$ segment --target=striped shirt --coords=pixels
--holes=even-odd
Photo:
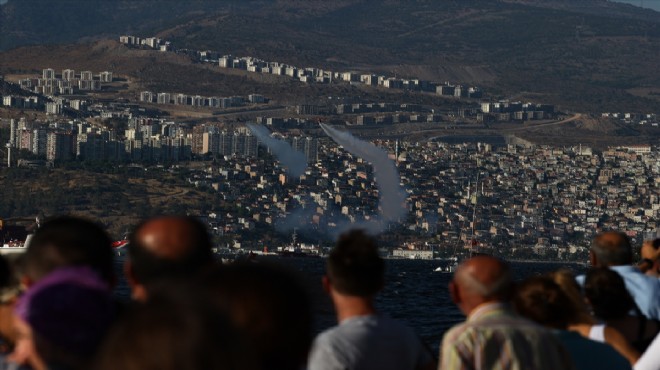
[[[482,305],[473,311],[466,322],[454,327],[446,333],[443,339],[441,350],[441,360],[439,369],[444,370],[466,369],[475,370],[525,370],[574,369],[570,356],[552,333],[532,322],[515,314],[506,305],[499,303],[491,303]]]

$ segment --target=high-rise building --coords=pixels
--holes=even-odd
[[[82,71],[81,74],[81,78],[80,76],[81,81],[92,81],[93,79],[93,73],[90,71]]]
[[[112,82],[113,80],[113,73],[108,71],[103,71],[105,72],[101,72],[99,76],[100,82]]]
[[[157,103],[160,104],[169,104],[170,102],[170,94],[168,93],[158,93],[157,96]]]
[[[50,102],[46,103],[46,113],[49,114],[56,115],[61,114],[63,109],[63,105],[61,103],[53,102]]]
[[[73,137],[71,133],[57,132],[51,132],[48,134],[47,149],[47,159],[50,161],[63,161],[72,159]]]
[[[53,69],[47,68],[49,69],[43,69],[42,74],[43,79],[48,80],[56,79],[55,78],[55,72]]]
[[[71,69],[64,69],[62,73],[62,79],[66,81],[70,81],[75,80],[75,70]]]
[[[202,153],[203,154],[209,153],[214,154],[220,154],[220,134],[216,132],[207,132],[203,134]]]
[[[20,135],[20,144],[19,149],[31,151],[33,146],[33,134],[32,130],[26,129],[24,129],[19,131],[20,132],[19,137]]]
[[[33,131],[32,153],[40,157],[46,157],[47,151],[48,131],[42,128],[38,128]]]
[[[11,119],[10,122],[10,138],[9,143],[11,147],[16,147],[17,145],[17,135],[18,123],[15,119]]]
[[[314,163],[318,161],[318,138],[306,137],[304,142],[303,151],[309,163]]]

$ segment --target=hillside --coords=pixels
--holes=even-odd
[[[366,70],[441,81],[445,80],[479,85],[501,98],[509,97],[554,103],[567,110],[597,112],[608,111],[660,111],[659,100],[629,93],[643,89],[660,89],[660,71],[656,67],[660,57],[660,13],[604,0],[442,0],[427,1],[377,0],[307,1],[288,0],[270,1],[194,1],[184,7],[178,2],[166,2],[165,6],[154,7],[150,1],[94,0],[88,3],[99,4],[79,25],[46,35],[43,26],[24,4],[41,4],[41,15],[49,20],[64,11],[43,0],[31,0],[26,2],[11,2],[3,7],[3,47],[10,47],[24,39],[44,34],[47,42],[85,37],[132,32],[142,36],[157,35],[172,41],[179,47],[214,50],[235,55],[252,55],[268,60],[343,70]],[[90,19],[98,19],[96,26],[88,25]],[[155,8],[154,14],[147,16],[151,8]]]
[[[625,89],[660,86],[660,71],[655,67],[660,56],[660,18],[656,12],[601,1],[543,2],[453,1],[413,2],[391,1],[378,2],[362,1],[316,16],[296,16],[293,12],[284,13],[279,23],[268,22],[272,14],[269,8],[247,14],[227,13],[211,16],[193,24],[160,31],[160,35],[187,47],[218,50],[237,55],[254,55],[270,60],[332,68],[362,70],[370,67],[381,72],[433,79],[459,81],[485,86],[504,97],[521,92],[543,93],[541,97],[569,109],[594,111],[629,110],[660,110],[656,102],[632,97]]]
[[[220,206],[220,202],[215,195],[193,189],[178,176],[165,173],[151,173],[141,170],[117,169],[115,173],[101,173],[92,169],[83,167],[74,169],[40,170],[25,169],[10,171],[5,169],[0,172],[0,186],[4,189],[4,201],[0,203],[0,215],[5,218],[16,217],[32,217],[40,212],[50,215],[55,214],[73,214],[98,220],[104,224],[115,238],[119,238],[142,218],[153,214],[202,214],[213,206]]]

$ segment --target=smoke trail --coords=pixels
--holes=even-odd
[[[349,133],[340,131],[324,124],[319,124],[325,133],[349,152],[371,163],[374,169],[375,178],[379,192],[381,213],[380,232],[384,229],[389,222],[395,222],[406,215],[407,210],[403,207],[406,200],[405,193],[400,184],[400,178],[394,162],[389,159],[387,152],[371,143],[360,140],[356,138]],[[373,227],[368,228],[373,232]]]
[[[290,175],[297,178],[304,174],[307,167],[307,160],[304,154],[293,149],[287,142],[273,138],[269,130],[262,126],[249,123],[246,126],[258,139],[264,145],[270,149]]]

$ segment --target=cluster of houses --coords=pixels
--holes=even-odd
[[[649,125],[653,127],[658,127],[660,124],[660,115],[652,113],[648,113],[644,114],[640,113],[602,113],[600,117],[607,118],[616,119],[624,123],[628,124],[635,123],[641,125]]]
[[[183,105],[198,107],[225,108],[244,106],[246,103],[253,104],[263,104],[268,101],[263,95],[255,94],[251,94],[246,97],[239,96],[225,97],[208,97],[197,95],[190,95],[178,93],[170,93],[166,92],[154,93],[150,91],[142,91],[139,98],[140,102],[149,103]]]
[[[660,148],[646,145],[613,148],[600,152],[581,146],[562,148],[546,146],[494,145],[482,143],[458,144],[379,141],[375,143],[388,151],[397,164],[402,182],[408,193],[407,205],[409,216],[394,228],[403,228],[412,234],[406,251],[396,252],[399,257],[429,258],[440,253],[451,255],[468,248],[515,258],[554,258],[583,260],[587,256],[590,240],[600,229],[623,229],[637,242],[656,235],[660,213]],[[239,241],[255,229],[286,225],[304,233],[331,234],[344,223],[370,220],[378,211],[378,191],[369,164],[330,143],[319,144],[319,161],[311,163],[303,178],[291,179],[265,157],[243,157],[227,158],[216,165],[190,172],[190,180],[197,186],[207,186],[220,192],[225,199],[241,209],[241,220],[225,212],[216,221],[219,232],[231,233]]]
[[[328,84],[337,82],[381,87],[389,89],[425,92],[448,97],[467,98],[481,98],[483,94],[482,90],[478,87],[446,82],[435,82],[413,78],[402,78],[355,71],[334,71],[312,67],[299,67],[284,63],[267,61],[251,56],[238,57],[231,55],[222,55],[217,52],[208,50],[202,51],[174,48],[170,42],[155,37],[143,38],[130,35],[122,35],[119,39],[120,43],[133,47],[140,47],[163,51],[173,51],[189,55],[201,62],[217,64],[221,68],[227,68],[244,70],[248,72],[269,74],[289,77],[305,83],[315,83]]]
[[[113,73],[109,71],[104,71],[96,74],[91,71],[82,71],[78,73],[72,69],[64,69],[58,76],[53,68],[43,69],[41,78],[30,78],[22,79],[18,82],[21,88],[38,94],[49,96],[62,95],[72,95],[81,91],[99,91],[104,83],[109,83],[113,81]]]

